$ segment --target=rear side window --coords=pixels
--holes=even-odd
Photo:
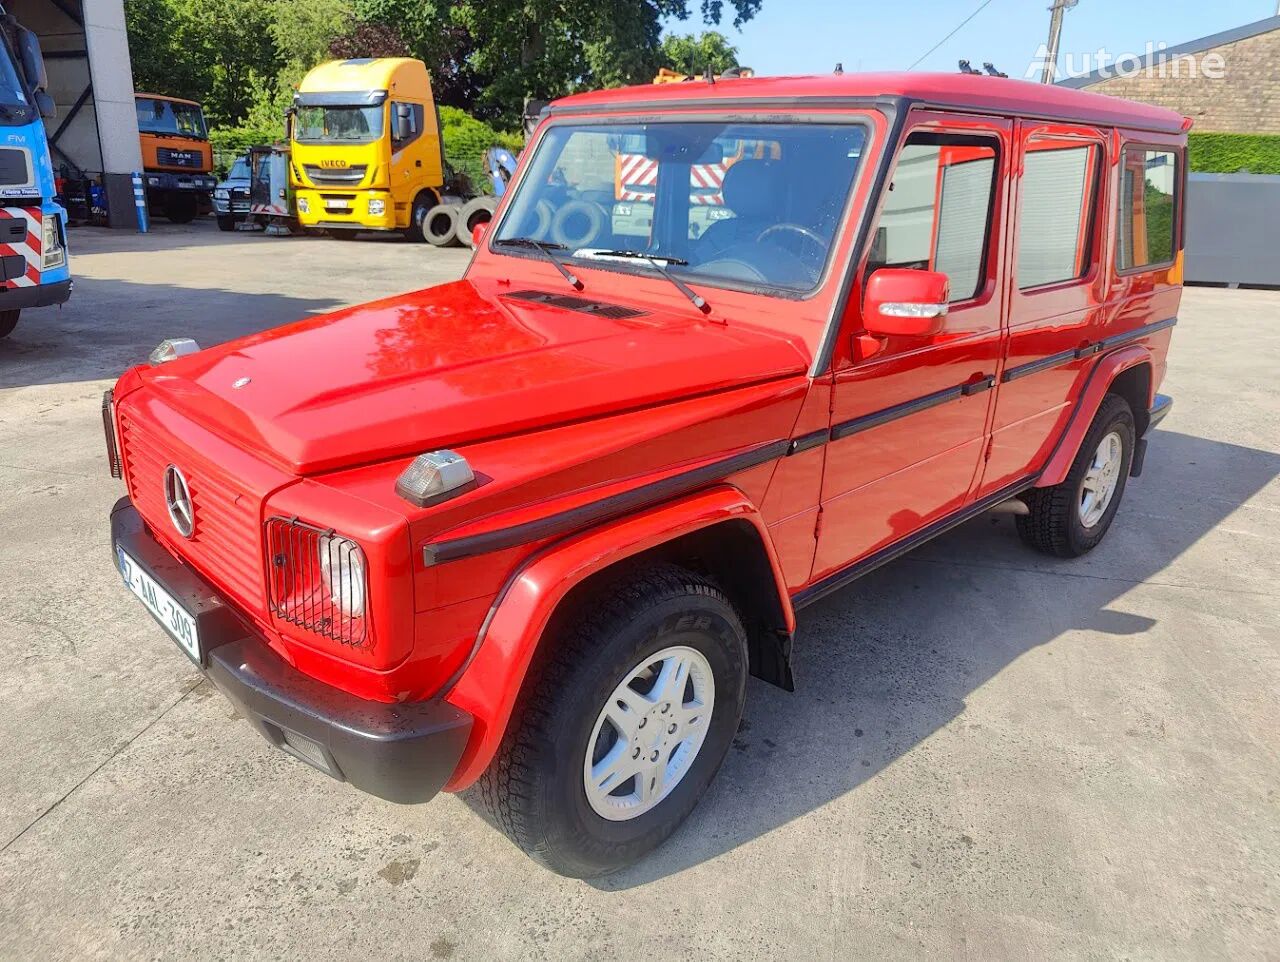
[[[912,133],[901,151],[874,237],[868,271],[884,267],[933,270],[947,274],[950,282],[950,302],[973,299],[986,279],[986,261],[996,170],[995,143],[971,136]]]
[[[1119,204],[1119,233],[1117,255],[1117,268],[1122,271],[1172,263],[1176,252],[1175,231],[1179,175],[1177,157],[1173,152],[1131,146],[1124,149]]]
[[[1025,156],[1021,187],[1021,208],[1018,235],[1017,284],[1022,290],[1079,279],[1088,272],[1090,261],[1089,241],[1091,237],[1098,150],[1097,145],[1079,144],[1064,146],[1043,141],[1031,141]]]

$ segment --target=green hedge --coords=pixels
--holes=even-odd
[[[486,124],[473,118],[458,108],[442,106],[440,112],[446,162],[456,171],[466,176],[472,190],[478,193],[491,193],[491,186],[484,162],[485,151],[494,146],[503,146],[517,154],[524,144],[521,135],[500,132]]]
[[[1190,169],[1195,172],[1212,173],[1229,173],[1246,172],[1256,174],[1280,174],[1280,135],[1220,133],[1198,133],[1193,131],[1189,136],[1189,157]]]

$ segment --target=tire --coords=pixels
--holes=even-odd
[[[1104,399],[1064,481],[1053,487],[1035,489],[1023,496],[1030,514],[1016,516],[1017,529],[1023,541],[1043,553],[1065,558],[1081,557],[1099,544],[1111,526],[1123,496],[1132,462],[1136,437],[1133,413],[1126,400],[1109,393]],[[1110,489],[1110,495],[1100,502],[1097,493],[1086,490],[1086,478],[1091,482]],[[1102,457],[1104,440],[1112,457]],[[1096,465],[1105,465],[1100,472]]]
[[[165,199],[162,207],[165,217],[171,222],[177,224],[183,224],[190,223],[196,217],[198,210],[198,205],[195,197],[187,194],[169,194]]]
[[[554,209],[549,201],[544,199],[537,202],[532,213],[534,222],[532,230],[528,231],[528,236],[538,240],[544,239],[550,230],[554,214]]]
[[[423,225],[424,236],[428,243],[438,247],[450,246],[456,244],[458,221],[460,208],[456,205],[436,205],[430,211]]]
[[[474,198],[462,206],[458,218],[458,225],[456,231],[457,238],[464,246],[472,247],[472,230],[479,224],[489,222],[496,208],[496,199],[488,196]]]
[[[410,224],[404,231],[404,235],[410,242],[421,243],[426,239],[424,232],[423,225],[430,211],[436,204],[436,199],[434,195],[424,191],[415,197],[410,213]]]
[[[5,338],[13,332],[17,325],[20,315],[20,309],[6,310],[0,312],[0,338]]]
[[[598,876],[634,863],[664,842],[690,814],[722,763],[740,722],[747,678],[747,641],[740,619],[725,595],[710,581],[673,564],[639,570],[583,604],[546,643],[552,647],[526,679],[501,748],[479,782],[479,797],[494,822],[531,858],[561,875],[578,878]],[[627,690],[636,712],[623,712],[639,742],[627,740],[604,716],[619,700],[626,679],[652,664],[659,653],[672,653],[664,665],[684,660],[689,667],[680,688],[685,711],[665,712],[661,696],[650,702],[640,693],[651,681]],[[588,797],[588,764],[609,766],[611,757],[632,768],[630,745],[635,745],[645,767],[665,753],[665,769],[673,779],[646,803],[639,775],[619,776],[610,795],[601,790]],[[696,714],[696,700],[684,701],[689,691],[711,704],[710,719]]]
[[[572,250],[585,246],[600,236],[609,221],[609,215],[600,205],[584,200],[574,200],[563,205],[556,212],[552,220],[550,234],[551,240]]]
[[[237,219],[231,215],[218,215],[216,218],[218,228],[222,231],[227,232],[234,231],[236,227]]]

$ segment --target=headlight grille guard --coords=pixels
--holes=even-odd
[[[268,599],[271,613],[283,621],[311,633],[356,649],[372,648],[372,640],[367,629],[369,596],[364,552],[356,542],[327,529],[308,524],[295,517],[273,516],[266,521]],[[354,616],[344,611],[327,581],[344,586],[338,590],[348,602],[359,596],[362,611]]]

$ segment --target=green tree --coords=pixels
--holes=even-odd
[[[706,31],[699,35],[669,35],[663,38],[659,51],[660,65],[687,75],[700,75],[709,67],[714,73],[719,74],[739,65],[736,49],[723,34],[713,31]]]

